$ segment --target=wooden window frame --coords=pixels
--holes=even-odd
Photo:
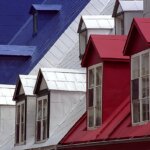
[[[48,110],[49,106],[48,106],[49,104],[48,95],[44,95],[44,96],[37,97],[36,113],[36,132],[35,130],[36,134],[34,135],[36,135],[35,139],[36,143],[46,142],[45,141],[47,140],[48,136],[48,131],[49,133],[48,128],[49,130],[48,123],[49,125],[48,120],[49,122],[48,116],[49,118],[48,112],[49,108]],[[47,101],[46,114],[46,118],[44,118],[43,112],[44,108],[43,105],[45,99]],[[39,109],[38,111],[39,106],[38,108],[39,103],[37,102],[41,101],[42,106],[41,107],[42,110],[41,115],[41,119],[37,118],[39,117]],[[40,122],[40,139],[37,139],[38,133],[39,135],[38,124],[37,126],[38,122]],[[44,123],[43,123],[45,120],[46,124],[45,122],[45,129],[44,127]],[[43,135],[44,129],[45,131],[44,137]]]
[[[131,106],[132,120],[132,124],[133,126],[137,125],[141,125],[147,123],[149,120],[150,122],[150,49],[148,49],[138,53],[131,56]],[[134,113],[134,104],[133,106],[134,98],[133,89],[134,89],[137,87],[133,88],[133,80],[137,80],[136,79],[138,80],[138,97],[137,101],[139,101],[139,121],[137,122],[134,121],[135,114]],[[148,54],[149,55],[148,60],[149,61],[148,64],[149,65],[148,69],[148,73],[144,75],[143,76],[142,65],[143,61],[144,63],[142,56],[143,58],[144,54]],[[148,77],[148,92],[147,90],[148,96],[143,97],[143,92],[144,94],[142,87],[142,86],[144,82],[141,80],[145,77]],[[133,60],[134,62],[135,58],[138,58],[139,60],[139,69],[138,67],[139,76],[137,77],[133,77],[136,76],[133,72],[134,70],[132,69],[136,66],[133,65]],[[144,101],[147,101],[149,109],[148,107],[148,119],[144,120],[142,119],[144,118],[143,115],[144,114],[143,111],[142,104],[144,104],[143,100]]]
[[[26,129],[25,124],[26,120],[25,122],[26,117],[25,119],[25,114],[26,104],[24,99],[23,101],[19,102],[16,103],[16,114],[15,129],[16,129],[15,132],[15,143],[16,145],[20,145],[25,144],[25,127]],[[18,120],[18,106],[20,110],[19,111],[20,115],[19,113],[19,123]],[[17,133],[17,126],[19,126],[19,133]],[[22,132],[22,124],[24,129],[23,130],[23,136],[22,134],[21,130]],[[23,109],[22,105],[24,105],[24,111],[22,112],[22,107]],[[22,113],[23,113],[23,121],[22,123],[22,118],[20,117],[22,117]],[[21,139],[22,138],[24,139]]]
[[[88,70],[88,88],[87,88],[88,90],[87,95],[88,93],[87,100],[87,127],[90,131],[90,129],[94,129],[100,126],[101,126],[102,122],[102,87],[103,79],[102,81],[103,75],[103,64],[101,63],[99,64],[97,64],[89,67]],[[99,87],[100,87],[100,94],[99,92],[100,96],[100,124],[98,125],[96,125],[96,107],[97,109],[96,101],[97,103],[96,98],[96,93],[97,95],[96,88]],[[99,67],[101,67],[101,72],[100,79],[101,83],[100,85],[96,85],[96,69]],[[89,74],[90,70],[91,70],[94,69],[94,83],[92,88],[90,88],[90,76]],[[92,89],[93,89],[93,107],[90,107],[89,104],[89,90]],[[94,118],[93,122],[93,126],[89,126],[89,117],[90,119],[89,113],[90,109],[93,109],[93,118]]]

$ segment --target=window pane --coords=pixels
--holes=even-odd
[[[24,122],[24,114],[25,116],[24,112],[25,114],[24,108],[24,104],[22,104],[21,107],[21,122]]]
[[[102,67],[100,66],[96,68],[96,85],[101,85],[101,84],[102,80],[101,82],[102,71]]]
[[[101,111],[100,107],[96,107],[96,111],[95,109],[96,113],[96,126],[100,126],[101,124]]]
[[[92,88],[94,85],[94,69],[90,69],[92,70],[89,70],[89,88]]]
[[[149,53],[146,53],[142,55],[142,75],[148,75],[149,73]]]
[[[41,140],[41,121],[37,121],[37,126],[36,130],[37,128],[36,133],[37,133],[36,136],[36,140],[39,141]]]
[[[140,103],[137,99],[137,101],[133,101],[133,122],[135,123],[140,122]]]
[[[147,99],[143,100],[142,101],[142,115],[143,121],[149,120],[149,100]]]
[[[93,106],[94,94],[94,89],[89,89],[88,92],[88,107],[92,107]]]
[[[139,97],[139,79],[136,79],[132,80],[132,100],[140,98]]]
[[[47,138],[47,120],[43,120],[43,140]]]
[[[21,123],[21,142],[24,142],[24,123]]]
[[[100,107],[101,103],[101,86],[97,86],[99,87],[96,87],[96,107]]]
[[[139,61],[139,57],[136,57],[132,59],[132,79],[134,79],[139,77],[139,65],[140,67],[139,63],[140,65]]]
[[[146,76],[142,78],[142,98],[149,97],[149,76]]]
[[[42,101],[40,101],[42,100],[38,101],[38,120],[41,120],[42,118]]]
[[[47,99],[44,99],[43,102],[43,118],[47,118],[47,108],[48,106]]]
[[[16,112],[17,114],[17,118],[16,123],[20,123],[20,105],[18,105],[17,108]]]
[[[19,124],[16,124],[16,143],[19,143]]]
[[[90,127],[94,127],[94,109],[92,108],[91,107],[88,111],[88,118],[89,116],[88,121],[88,126]]]

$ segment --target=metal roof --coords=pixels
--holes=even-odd
[[[61,10],[61,7],[63,6],[56,4],[32,4],[31,9],[30,7],[30,12],[29,13],[31,14],[35,12],[36,11],[51,11],[49,12],[53,11],[57,11],[56,12]]]
[[[19,78],[21,82],[25,95],[33,95],[33,92],[36,80],[37,76],[31,75],[19,75]]]
[[[15,86],[13,85],[6,85],[0,84],[0,105],[15,105],[15,102],[13,100],[13,96],[15,88]]]
[[[82,27],[84,29],[113,29],[114,27],[114,20],[111,16],[107,15],[83,15],[81,18],[79,25],[78,31],[79,33],[81,29],[82,31]]]
[[[85,70],[79,69],[81,70],[69,69],[52,68],[41,68],[41,71],[46,82],[49,89],[50,90],[56,90],[73,91],[86,91],[86,77]]]
[[[132,23],[131,26],[126,42],[123,53],[125,54],[123,55],[128,55],[131,50],[130,47],[132,44],[130,43],[131,39],[133,42],[133,35],[135,35],[135,32],[138,32],[138,36],[144,40],[145,40],[145,44],[146,42],[145,46],[147,46],[143,49],[148,48],[149,48],[150,38],[150,32],[149,28],[150,24],[150,18],[134,18]]]
[[[36,49],[36,46],[26,46],[12,45],[0,45],[0,55],[16,56],[32,56],[32,55]]]
[[[91,35],[90,39],[89,40],[87,48],[85,52],[85,54],[82,60],[82,66],[85,67],[86,67],[86,63],[90,60],[86,60],[89,59],[88,56],[91,49],[89,49],[90,46],[88,45],[94,45],[94,50],[98,52],[96,54],[98,53],[100,58],[104,61],[109,61],[107,60],[116,61],[128,61],[129,59],[129,57],[127,56],[123,56],[123,50],[126,40],[127,36],[123,35]]]
[[[120,5],[122,9],[122,11],[143,11],[143,1],[139,0],[130,1],[132,0],[128,1],[119,1],[120,3]]]
[[[143,0],[138,0],[130,1],[132,0],[128,1],[130,0],[125,1],[117,0],[115,4],[112,16],[115,17],[118,13],[132,11],[143,11]]]

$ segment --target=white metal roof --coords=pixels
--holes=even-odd
[[[119,0],[120,6],[122,10],[117,10],[121,12],[121,11],[125,12],[126,11],[142,11],[143,9],[143,1],[139,0],[130,1],[132,0],[128,1],[120,1]]]
[[[86,91],[86,77],[85,70],[79,69],[80,70],[70,69],[48,68],[41,68],[41,71],[46,82],[49,89],[50,90],[56,90],[73,91]]]
[[[13,85],[6,85],[0,84],[0,105],[15,105],[15,102],[13,100],[13,96],[15,88],[15,86]]]
[[[33,75],[19,75],[19,78],[21,82],[25,95],[33,95],[34,86],[35,86],[37,76]]]
[[[79,33],[79,30],[82,30],[82,28],[89,29],[113,29],[114,27],[114,19],[109,15],[83,15],[81,18],[78,31]]]

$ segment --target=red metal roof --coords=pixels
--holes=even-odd
[[[85,66],[86,62],[88,58],[89,52],[91,50],[91,46],[90,48],[91,44],[98,53],[100,58],[104,61],[120,61],[124,61],[129,59],[129,57],[125,56],[123,56],[123,49],[125,44],[126,38],[126,36],[124,35],[91,35],[89,41],[84,55],[82,61],[82,66],[86,67]]]
[[[145,41],[147,44],[150,44],[150,27],[149,29],[150,25],[150,18],[134,18],[132,23],[131,26],[126,42],[123,53],[126,55],[130,49],[127,47],[130,45],[130,41],[131,41],[134,35],[134,33],[135,27],[137,31],[140,35]]]
[[[63,144],[70,144],[91,142],[100,141],[118,140],[120,139],[139,138],[147,136],[150,136],[150,123],[146,123],[142,125],[134,126],[132,126],[131,121],[130,99],[131,98],[127,98],[116,110],[116,111],[112,113],[112,115],[107,121],[103,122],[102,126],[94,130],[87,130],[86,125],[86,114],[81,118],[69,132],[63,139],[60,143]]]

